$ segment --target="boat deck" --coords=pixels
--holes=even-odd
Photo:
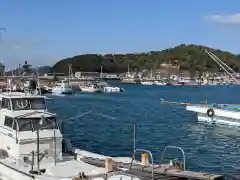
[[[209,105],[203,104],[191,104],[187,106],[195,106],[205,108],[212,108],[219,109],[223,110],[236,112],[240,112],[240,104],[218,104],[212,103],[214,104],[207,104]]]
[[[185,180],[189,179],[194,180],[221,180],[225,178],[221,175],[218,175],[205,173],[188,171],[185,171],[177,169],[168,169],[159,167],[155,167],[153,170],[151,166],[143,166],[139,164],[134,164],[132,165],[130,170],[129,171],[130,164],[128,163],[122,163],[114,162],[113,169],[113,171],[109,173],[87,176],[86,177],[87,179],[100,178],[100,177],[104,178],[108,178],[112,176],[113,175],[126,175],[132,177],[132,179],[137,178],[143,180],[151,180],[149,179],[158,180],[181,180],[185,179]],[[98,167],[104,167],[104,160],[96,159],[87,157],[80,159],[84,162]]]

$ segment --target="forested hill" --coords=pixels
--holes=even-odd
[[[168,63],[174,64],[178,64],[181,70],[198,71],[219,71],[219,66],[202,50],[206,48],[216,55],[222,60],[235,70],[238,71],[240,70],[240,55],[236,55],[229,52],[198,45],[189,45],[181,44],[181,45],[171,48],[160,51],[153,51],[142,53],[113,54],[107,54],[103,55],[97,54],[88,54],[80,55],[58,61],[53,67],[53,72],[59,72],[68,73],[68,64],[72,64],[72,68],[73,72],[80,71],[84,71],[93,72],[97,71],[100,72],[101,64],[104,72],[114,73],[115,72],[126,72],[128,68],[128,64],[132,69],[141,71],[142,69],[151,68],[158,69],[163,62]]]

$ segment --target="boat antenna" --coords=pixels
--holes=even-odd
[[[136,123],[133,123],[133,154],[135,154],[136,146]],[[133,155],[134,161],[136,159],[135,155],[134,157]]]
[[[240,84],[240,82],[231,74],[233,73],[237,73],[225,63],[221,60],[214,54],[206,49],[204,50],[209,56],[209,57],[213,59],[226,73],[238,84]],[[230,71],[232,72],[229,72]]]

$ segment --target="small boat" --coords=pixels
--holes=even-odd
[[[72,86],[67,82],[63,81],[60,83],[56,83],[56,84],[52,89],[52,93],[55,94],[73,94],[74,92]]]
[[[124,92],[124,89],[119,87],[114,86],[116,87],[114,87],[110,86],[107,86],[103,87],[103,92]]]
[[[153,82],[149,81],[141,81],[141,84],[144,85],[153,85]]]
[[[160,81],[155,81],[155,83],[154,84],[159,86],[163,86],[167,85],[167,83]]]
[[[103,89],[101,87],[94,84],[90,84],[90,85],[79,86],[82,92],[94,93],[98,93],[103,92]]]
[[[55,94],[73,94],[74,92],[71,82],[70,83],[71,69],[72,69],[70,63],[68,66],[69,71],[68,76],[68,78],[61,81],[61,83],[56,83],[55,87],[52,88],[52,93]]]

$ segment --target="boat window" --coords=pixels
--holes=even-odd
[[[13,118],[6,116],[5,117],[4,126],[6,126],[12,128],[13,122]]]
[[[54,117],[50,117],[52,118],[22,118],[17,120],[18,122],[19,127],[19,131],[35,131],[39,128],[40,130],[49,129],[58,129],[58,125],[56,123],[56,118]]]
[[[12,99],[13,110],[27,110],[32,109],[30,110],[46,109],[45,102],[43,98],[23,98],[21,99]]]
[[[2,98],[1,107],[1,108],[6,109],[12,110],[11,109],[10,100],[8,99]]]
[[[19,131],[33,131],[31,120],[32,119],[18,119],[17,122],[18,120]]]

